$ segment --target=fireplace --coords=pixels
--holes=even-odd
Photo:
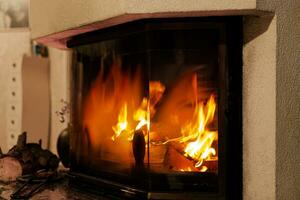
[[[74,49],[73,64],[71,74],[71,126],[70,145],[71,158],[70,171],[71,183],[86,189],[124,198],[175,199],[242,199],[242,90],[242,17],[203,17],[201,18],[184,18],[150,19],[139,20],[75,36],[67,42],[67,47]]]

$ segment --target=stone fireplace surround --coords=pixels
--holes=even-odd
[[[31,14],[30,18],[32,33],[32,38],[39,42],[59,48],[65,48],[65,40],[74,35],[142,18],[161,17],[213,16],[244,15],[243,79],[243,199],[248,200],[284,199],[295,200],[300,198],[300,152],[299,148],[300,140],[300,69],[299,65],[300,61],[300,47],[300,2],[296,0],[225,0],[221,1],[193,0],[186,1],[178,0],[91,0],[87,1],[73,0],[54,0],[50,1],[42,0],[31,0]]]

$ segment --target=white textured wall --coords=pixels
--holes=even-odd
[[[0,146],[5,153],[10,147],[16,143],[17,137],[21,132],[22,94],[22,88],[21,71],[22,59],[24,54],[30,54],[30,34],[29,30],[25,29],[11,29],[13,30],[0,31]],[[12,92],[16,92],[13,97]],[[15,123],[11,124],[12,119]],[[12,78],[15,78],[15,81],[12,81]],[[11,107],[14,106],[14,109]]]

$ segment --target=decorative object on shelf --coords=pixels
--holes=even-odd
[[[69,127],[68,127],[61,131],[61,132],[58,138],[57,143],[57,151],[60,159],[62,163],[65,167],[69,167],[69,158],[70,154],[69,149],[70,148],[69,141]]]
[[[66,115],[70,112],[70,104],[66,101],[63,99],[61,99],[62,106],[60,110],[55,112],[58,117],[60,122],[63,123],[67,120],[64,119],[66,119]]]

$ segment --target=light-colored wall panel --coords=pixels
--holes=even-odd
[[[56,112],[61,110],[65,105],[62,100],[69,102],[69,97],[68,93],[69,89],[69,68],[71,64],[71,50],[61,50],[53,48],[49,48],[50,68],[51,105],[51,125],[50,146],[50,150],[56,153],[56,143],[60,132],[67,127],[69,120],[68,114],[64,115],[66,121],[62,122],[59,120],[59,116],[57,116]]]
[[[13,29],[5,31],[0,31],[0,145],[3,151],[7,151],[9,147],[10,147],[16,143],[17,136],[21,131],[22,98],[21,71],[22,58],[24,54],[30,54],[30,34],[29,30],[25,29]],[[16,108],[14,111],[12,108],[13,104]],[[10,123],[14,119],[14,124]]]
[[[245,44],[243,52],[244,61],[243,72],[243,154],[244,200],[258,200],[275,199],[275,177],[276,123],[276,33],[276,17],[246,17],[244,27],[244,38]]]

